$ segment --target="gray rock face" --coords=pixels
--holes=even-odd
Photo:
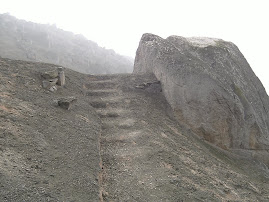
[[[182,122],[188,125],[198,134],[210,142],[224,149],[241,149],[251,151],[255,150],[264,151],[269,149],[269,136],[268,132],[269,124],[268,114],[269,110],[269,100],[264,88],[239,50],[233,43],[224,41],[219,39],[205,38],[185,38],[177,36],[171,36],[166,39],[150,34],[144,34],[140,42],[135,59],[134,73],[138,73],[153,72],[161,82],[162,88],[167,100],[174,110],[176,117]]]

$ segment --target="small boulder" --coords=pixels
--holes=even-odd
[[[64,98],[61,98],[57,100],[58,104],[58,106],[59,106],[64,109],[69,110],[73,104],[77,101],[77,98],[73,97],[68,97]]]
[[[41,74],[42,78],[47,79],[54,79],[58,77],[58,70],[57,69],[53,69],[55,70],[47,71]]]

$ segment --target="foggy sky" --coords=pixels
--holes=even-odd
[[[171,35],[177,35],[187,37],[197,36],[206,37],[220,38],[227,41],[231,41],[237,45],[251,66],[255,73],[260,79],[269,93],[269,79],[267,79],[269,66],[267,46],[269,48],[269,35],[268,22],[269,16],[267,0],[193,0],[164,0],[160,1],[146,0],[75,0],[48,0],[44,1],[34,0],[0,0],[0,13],[4,13],[8,12],[15,17],[38,23],[52,24],[56,24],[59,28],[76,33],[80,33],[89,39],[98,43],[100,46],[113,49],[120,54],[135,57],[135,53],[140,39],[143,33],[152,33],[165,38]]]

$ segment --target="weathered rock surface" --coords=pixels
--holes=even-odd
[[[269,100],[267,95],[263,86],[252,70],[248,63],[240,51],[233,43],[224,41],[219,39],[205,38],[185,38],[177,36],[171,36],[166,39],[150,34],[144,34],[140,42],[135,59],[134,73],[146,73],[153,72],[162,84],[162,88],[166,98],[172,107],[178,119],[188,125],[198,134],[210,142],[224,149],[234,149],[246,151],[261,151],[263,157],[269,154],[265,151],[269,149],[269,136],[268,132],[269,122],[268,116],[269,106]],[[254,152],[253,154],[261,156]]]

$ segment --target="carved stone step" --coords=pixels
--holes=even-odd
[[[108,96],[116,94],[118,91],[114,90],[113,90],[107,89],[109,90],[94,90],[86,92],[86,95],[89,96]]]
[[[102,81],[102,80],[100,81],[96,81],[90,82],[86,84],[84,84],[85,88],[88,89],[111,89],[116,87],[116,83],[110,80],[106,81]]]

